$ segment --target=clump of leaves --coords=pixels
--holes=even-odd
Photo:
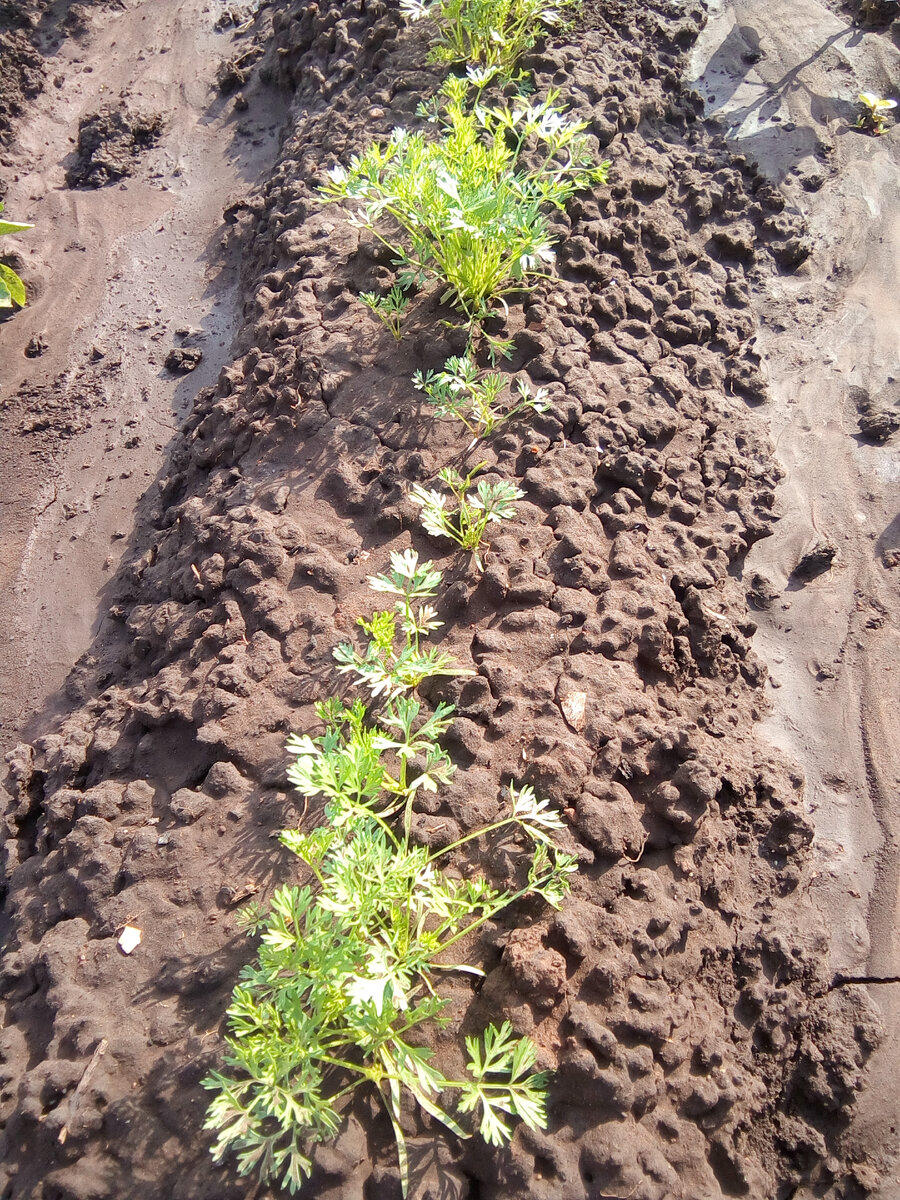
[[[397,596],[394,610],[375,611],[369,619],[359,618],[358,623],[369,636],[368,645],[362,655],[351,643],[342,643],[333,651],[341,674],[355,674],[357,683],[367,686],[373,697],[390,700],[416,687],[428,677],[472,674],[471,670],[455,666],[451,656],[434,648],[422,649],[420,639],[442,626],[433,607],[419,602],[434,597],[443,573],[429,562],[419,563],[417,552],[408,549],[390,555],[391,570],[368,579],[372,590]],[[401,638],[398,645],[398,622]]]
[[[368,307],[381,322],[392,334],[397,341],[402,339],[401,322],[411,299],[396,283],[385,295],[380,296],[373,292],[360,293],[359,300]]]
[[[390,701],[384,708],[377,724],[367,721],[367,710],[359,700],[346,707],[336,698],[316,706],[317,713],[326,726],[326,732],[317,738],[291,735],[286,749],[297,758],[286,774],[304,797],[323,796],[328,803],[342,806],[333,813],[333,819],[344,823],[362,812],[375,812],[384,820],[404,811],[404,828],[408,837],[413,802],[419,791],[436,792],[439,785],[448,783],[457,769],[437,740],[451,724],[453,707],[440,702],[432,715],[420,721],[421,705],[415,698],[407,696]]]
[[[429,17],[437,21],[438,41],[427,57],[429,62],[464,63],[482,67],[496,67],[504,76],[508,76],[518,59],[531,48],[543,31],[561,29],[580,8],[580,0],[558,0],[552,4],[542,0],[401,0],[402,11],[413,21]]]
[[[548,407],[546,389],[539,388],[533,395],[526,382],[520,379],[517,385],[518,400],[501,408],[500,398],[507,387],[507,377],[498,372],[482,373],[469,355],[448,358],[441,371],[417,371],[413,378],[413,383],[417,390],[423,391],[435,408],[437,417],[453,417],[461,421],[475,439],[490,435],[497,426],[524,411],[544,412]]]
[[[511,519],[515,514],[515,501],[524,496],[525,492],[506,481],[491,482],[480,479],[474,492],[469,491],[473,480],[487,464],[480,463],[464,477],[451,466],[439,472],[439,478],[447,487],[456,503],[454,510],[447,510],[447,496],[435,489],[426,489],[420,485],[414,485],[409,497],[422,508],[422,523],[427,532],[435,536],[449,537],[462,548],[470,551],[478,570],[483,570],[483,563],[479,550],[489,523]]]
[[[278,888],[267,916],[251,915],[250,922],[262,938],[257,962],[245,968],[228,1012],[227,1072],[213,1071],[203,1084],[214,1093],[205,1126],[218,1131],[213,1157],[236,1151],[239,1170],[277,1178],[293,1192],[311,1172],[311,1148],[337,1134],[347,1097],[362,1085],[377,1088],[388,1110],[397,1143],[404,1196],[409,1174],[401,1105],[404,1088],[425,1112],[462,1138],[471,1135],[456,1119],[473,1112],[477,1129],[488,1142],[501,1146],[513,1133],[508,1118],[517,1116],[533,1129],[544,1126],[546,1074],[534,1071],[536,1051],[529,1039],[515,1037],[509,1024],[489,1026],[481,1038],[467,1038],[468,1075],[450,1080],[432,1063],[432,1052],[410,1040],[409,1033],[424,1022],[439,1020],[446,1003],[433,990],[438,974],[449,970],[482,974],[476,967],[447,960],[449,949],[522,895],[539,895],[558,908],[576,862],[556,848],[554,836],[562,826],[558,814],[528,788],[511,787],[509,814],[436,853],[396,835],[385,818],[398,804],[398,775],[383,770],[385,751],[407,762],[411,753],[437,762],[443,753],[435,741],[449,709],[420,724],[417,704],[399,704],[382,724],[400,736],[390,737],[381,727],[365,738],[365,708],[340,709],[335,701],[319,710],[329,723],[322,738],[293,740],[297,763],[291,777],[305,796],[325,795],[328,824],[306,835],[294,829],[281,833],[282,842],[308,865],[317,886]],[[530,848],[527,881],[502,892],[480,877],[450,878],[437,864],[463,844],[506,828],[524,836]],[[443,1095],[455,1092],[455,1112]]]
[[[400,287],[433,278],[445,286],[441,299],[456,306],[474,325],[494,314],[498,301],[505,309],[504,295],[523,287],[555,260],[545,211],[550,207],[562,209],[572,194],[607,180],[608,162],[595,165],[584,134],[585,122],[567,119],[556,105],[557,92],[530,104],[524,97],[496,107],[468,104],[469,80],[449,77],[442,89],[438,111],[431,119],[440,126],[437,138],[397,127],[385,145],[373,145],[347,167],[334,166],[322,193],[326,200],[350,203],[353,223],[369,229],[389,248],[400,271]],[[530,150],[528,166],[522,157],[526,147]]]
[[[872,93],[859,93],[858,100],[862,110],[859,115],[856,123],[856,127],[876,135],[883,135],[887,129],[887,114],[897,106],[897,101],[892,99],[883,99]]]
[[[0,263],[0,308],[9,309],[16,305],[23,307],[26,303],[26,290],[23,282],[19,275],[10,267]],[[33,228],[32,224],[12,222],[0,220],[0,235],[18,233]],[[0,202],[0,213],[4,207]]]

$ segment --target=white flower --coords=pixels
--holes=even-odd
[[[560,132],[568,129],[569,123],[558,110],[551,109],[543,113],[540,121],[539,130],[540,136],[547,138],[552,137]]]
[[[522,254],[518,260],[523,271],[533,271],[538,270],[541,262],[552,265],[555,260],[555,254],[550,248],[549,243],[542,243],[532,248],[531,252]]]

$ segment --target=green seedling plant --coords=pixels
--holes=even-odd
[[[392,334],[396,341],[400,341],[402,337],[401,323],[410,302],[410,297],[396,283],[385,295],[380,296],[373,292],[360,293],[359,298]]]
[[[561,817],[529,787],[509,786],[510,810],[500,819],[435,852],[395,833],[388,822],[405,790],[415,795],[424,768],[408,776],[385,768],[386,757],[431,762],[431,783],[445,779],[446,757],[436,742],[451,712],[447,705],[422,722],[417,701],[398,701],[369,737],[365,707],[332,700],[318,709],[327,729],[322,737],[291,740],[296,761],[291,778],[305,797],[325,796],[327,824],[307,834],[284,830],[281,842],[307,864],[316,886],[278,888],[268,913],[247,912],[247,925],[262,937],[258,960],[244,969],[230,1005],[225,1072],[213,1071],[203,1082],[214,1094],[205,1125],[219,1134],[211,1152],[217,1161],[236,1151],[239,1171],[277,1179],[293,1193],[312,1172],[311,1148],[336,1136],[350,1095],[362,1085],[376,1088],[387,1108],[397,1144],[403,1194],[408,1195],[409,1168],[402,1114],[402,1093],[408,1091],[423,1111],[460,1137],[472,1136],[459,1120],[473,1113],[476,1130],[492,1145],[503,1145],[512,1136],[512,1116],[534,1129],[545,1126],[546,1073],[535,1071],[536,1051],[530,1039],[515,1037],[508,1022],[466,1039],[469,1059],[464,1079],[448,1079],[432,1061],[432,1053],[409,1036],[421,1024],[440,1020],[446,1003],[434,990],[440,974],[459,971],[482,975],[479,968],[447,958],[449,950],[518,898],[534,894],[559,908],[576,861],[555,846]],[[468,842],[506,829],[524,837],[529,848],[527,879],[514,888],[500,891],[480,877],[450,878],[438,864]]]
[[[403,1195],[408,1196],[410,1174],[403,1114],[404,1092],[413,1098],[423,1112],[463,1139],[477,1131],[490,1145],[502,1146],[513,1136],[513,1117],[536,1129],[545,1127],[547,1074],[536,1069],[536,1049],[531,1039],[515,1036],[508,1021],[465,1039],[468,1057],[464,1078],[447,1078],[414,1031],[426,1023],[444,1023],[447,1002],[434,989],[448,971],[484,975],[478,967],[455,958],[454,947],[513,902],[530,894],[560,907],[577,863],[556,844],[563,827],[559,814],[529,786],[509,785],[509,805],[501,817],[436,851],[410,841],[415,797],[448,783],[455,768],[438,741],[451,723],[453,707],[442,703],[429,716],[415,696],[391,693],[376,717],[358,700],[348,704],[334,697],[316,706],[324,733],[291,738],[289,778],[306,801],[322,797],[326,823],[310,832],[283,830],[280,841],[306,864],[314,882],[277,888],[267,913],[256,906],[241,913],[243,924],[261,940],[257,959],[243,970],[230,1004],[225,1070],[212,1072],[202,1083],[213,1095],[204,1126],[218,1134],[211,1151],[217,1161],[234,1152],[240,1172],[279,1182],[293,1194],[311,1174],[313,1147],[336,1136],[353,1094],[360,1087],[375,1089],[387,1108],[396,1141]],[[391,570],[370,580],[375,589],[397,597],[396,608],[411,647],[434,626],[433,610],[421,602],[433,596],[441,574],[409,551],[391,556]],[[451,878],[440,864],[474,840],[500,835],[516,839],[524,859],[512,885],[499,890],[478,874]],[[391,821],[403,812],[402,832]]]
[[[857,127],[878,136],[883,135],[887,130],[887,114],[897,106],[897,101],[892,99],[883,99],[872,93],[865,92],[859,94],[858,101],[862,110],[859,115],[856,123]]]
[[[0,263],[0,308],[9,309],[15,306],[24,307],[27,298],[25,286],[19,275],[10,267]],[[14,234],[33,228],[32,224],[5,221],[0,219],[0,236],[8,234]],[[0,213],[4,207],[0,202]]]
[[[360,618],[358,622],[370,639],[362,654],[351,643],[342,643],[332,652],[340,673],[354,675],[357,683],[368,688],[373,698],[391,700],[416,687],[428,677],[473,674],[470,669],[455,666],[451,656],[434,648],[424,649],[419,642],[442,625],[431,605],[420,602],[434,597],[443,574],[429,562],[420,563],[416,551],[392,552],[390,571],[368,578],[369,585],[374,591],[396,596],[395,609],[376,611],[369,619]]]
[[[398,282],[402,288],[434,279],[444,287],[440,300],[451,304],[467,318],[471,332],[489,317],[506,312],[505,294],[524,288],[555,261],[546,212],[554,207],[560,210],[574,193],[607,181],[608,162],[595,165],[584,134],[586,123],[564,117],[552,91],[544,101],[517,100],[494,107],[469,103],[470,81],[452,76],[444,83],[432,120],[438,125],[438,136],[396,128],[386,144],[374,144],[347,166],[332,167],[322,193],[325,200],[347,204],[352,222],[373,232],[390,250],[400,271]],[[528,164],[522,155],[530,150]]]
[[[447,487],[456,503],[453,511],[447,509],[447,498],[442,492],[416,485],[411,489],[410,498],[422,508],[421,519],[425,530],[433,536],[448,537],[470,553],[478,570],[483,572],[484,566],[479,550],[489,524],[515,517],[515,502],[524,496],[525,492],[506,481],[492,482],[482,479],[478,481],[475,491],[469,491],[474,479],[487,464],[482,461],[465,476],[450,466],[439,472],[439,478]]]
[[[413,378],[415,388],[423,392],[434,406],[438,417],[459,419],[473,437],[473,441],[490,435],[500,424],[525,411],[544,412],[549,407],[547,389],[539,388],[533,394],[527,383],[520,379],[517,385],[518,399],[504,405],[500,401],[507,387],[507,377],[499,372],[481,372],[469,354],[449,358],[441,371],[417,371]]]
[[[505,77],[509,77],[518,59],[531,48],[544,30],[560,30],[580,8],[580,0],[558,0],[553,5],[541,0],[401,0],[401,10],[412,21],[431,17],[437,24],[439,38],[427,57],[429,62],[471,65],[484,68],[494,67]]]

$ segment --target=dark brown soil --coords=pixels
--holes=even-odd
[[[86,18],[92,6],[97,7],[116,0],[89,0],[85,3],[76,4],[57,0],[0,0],[0,128],[0,146],[7,143],[12,122],[23,114],[27,105],[45,86],[46,78],[45,54],[52,51],[64,36],[71,34],[77,35],[84,31]]]
[[[12,120],[21,114],[28,99],[33,97],[40,91],[43,84],[43,59],[35,44],[33,20],[37,20],[38,4],[30,6],[11,0],[5,0],[0,7],[0,59],[4,67],[0,75],[0,144],[5,143]]]
[[[468,437],[424,413],[410,376],[460,349],[434,294],[419,298],[399,347],[363,313],[354,295],[388,278],[377,247],[315,198],[321,172],[413,115],[437,78],[423,67],[422,35],[381,4],[356,1],[329,6],[273,4],[280,82],[296,90],[293,125],[275,174],[237,211],[228,236],[243,248],[247,297],[240,355],[198,399],[173,445],[168,470],[147,493],[126,563],[107,592],[110,621],[68,680],[69,716],[9,756],[1,1066],[4,1198],[219,1198],[271,1194],[210,1163],[200,1079],[220,1059],[222,1019],[238,969],[252,951],[237,931],[232,898],[249,885],[264,894],[294,870],[271,836],[301,814],[284,776],[286,733],[314,728],[313,702],[336,689],[330,651],[374,605],[365,578],[410,544],[445,569],[443,646],[477,675],[425,691],[458,707],[446,746],[460,767],[451,792],[418,823],[423,840],[492,819],[509,778],[530,782],[563,809],[581,869],[562,913],[516,908],[472,950],[488,973],[481,987],[456,985],[453,1023],[435,1039],[439,1051],[501,1013],[538,1042],[542,1062],[555,1070],[547,1133],[521,1132],[503,1153],[419,1128],[420,1196],[517,1198],[789,1197],[802,1187],[849,1200],[867,1191],[841,1140],[879,1027],[864,990],[826,976],[827,936],[808,897],[811,826],[800,805],[801,773],[758,743],[753,728],[767,709],[741,572],[747,549],[772,530],[778,469],[754,408],[765,396],[747,303],[755,282],[806,257],[804,231],[776,191],[724,148],[680,83],[680,58],[696,37],[703,14],[675,3],[595,5],[569,43],[543,46],[527,62],[540,91],[557,86],[613,161],[609,186],[577,200],[558,222],[560,280],[511,306],[512,370],[551,390],[551,411],[495,433],[477,455],[528,492],[515,520],[494,537],[483,576],[422,534],[407,489],[464,458]],[[350,1113],[336,1146],[320,1153],[307,1196],[373,1199],[400,1195],[387,1124],[369,1098]],[[127,959],[115,944],[125,922],[142,927],[144,943]],[[103,1038],[109,1045],[75,1103],[77,1084]],[[570,693],[586,694],[584,720],[566,721]],[[501,883],[508,863],[497,854],[482,864]]]

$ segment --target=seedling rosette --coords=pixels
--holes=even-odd
[[[433,279],[445,286],[440,298],[463,313],[472,326],[505,309],[504,295],[528,286],[528,281],[545,273],[555,260],[546,214],[550,207],[560,208],[577,192],[606,181],[609,163],[594,164],[585,136],[586,123],[566,118],[555,105],[557,93],[531,103],[523,98],[495,107],[468,103],[469,80],[450,77],[443,86],[438,107],[430,118],[440,127],[437,138],[398,127],[385,144],[375,144],[345,167],[337,164],[330,172],[322,196],[346,204],[352,223],[370,230],[389,248],[400,271],[398,282],[402,289]],[[521,159],[527,145],[533,152],[534,166],[526,167]]]
[[[890,99],[883,99],[872,93],[865,92],[859,94],[858,101],[862,109],[856,123],[857,127],[880,136],[887,131],[886,121],[888,112],[897,107],[897,101]]]
[[[539,388],[533,393],[526,382],[520,379],[517,386],[518,398],[512,402],[500,403],[507,386],[507,377],[498,372],[481,372],[470,355],[449,358],[441,371],[417,371],[413,377],[414,388],[423,392],[434,407],[438,417],[452,417],[458,419],[476,439],[490,435],[497,426],[524,411],[545,412],[549,406],[547,389]]]
[[[506,77],[519,58],[531,48],[544,30],[557,30],[565,26],[569,17],[580,9],[580,0],[558,0],[554,5],[541,0],[401,0],[401,9],[411,22],[430,17],[437,23],[438,39],[428,56],[428,62],[465,63],[483,67],[494,67]]]
[[[438,476],[449,490],[456,503],[456,511],[447,511],[447,496],[435,489],[426,489],[419,485],[413,486],[409,497],[422,508],[422,525],[433,536],[450,538],[463,548],[470,551],[477,569],[481,572],[484,568],[479,549],[489,524],[511,519],[515,516],[515,501],[523,497],[525,492],[506,481],[490,482],[484,479],[478,480],[474,493],[468,490],[476,476],[487,465],[482,462],[464,477],[453,468],[444,468]]]

